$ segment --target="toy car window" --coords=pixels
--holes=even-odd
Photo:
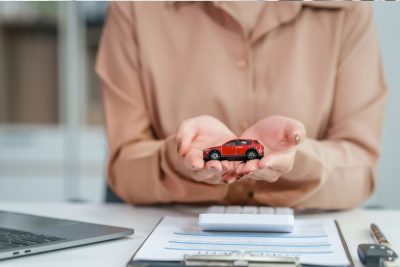
[[[232,142],[226,143],[225,146],[235,146],[235,143],[237,142],[233,141]]]
[[[244,145],[248,144],[248,141],[243,140],[239,140],[241,141],[238,141],[238,145]]]

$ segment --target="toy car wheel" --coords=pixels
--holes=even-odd
[[[246,157],[249,161],[250,160],[256,159],[258,157],[258,153],[254,150],[249,150],[248,152],[247,150]]]
[[[212,160],[219,160],[221,158],[221,154],[217,151],[212,151],[211,153],[210,151],[209,158]]]

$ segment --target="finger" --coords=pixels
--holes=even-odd
[[[275,182],[281,177],[282,173],[278,171],[265,167],[267,168],[259,169],[245,176],[245,178],[248,178],[256,180],[260,180],[270,182]]]
[[[211,169],[221,172],[223,171],[223,168],[221,162],[216,160],[211,160],[207,162],[206,161],[204,168],[207,169]]]
[[[276,152],[268,156],[261,159],[258,164],[258,168],[261,169],[268,168],[276,171],[281,173],[282,174],[288,173],[293,168],[295,156],[295,150],[288,150],[290,151],[280,152]]]
[[[237,165],[236,169],[236,173],[238,174],[242,174],[244,173],[243,171],[245,164],[245,162],[241,162]]]
[[[227,183],[223,181],[222,172],[217,171],[213,169],[208,170],[206,169],[201,169],[203,170],[196,171],[195,174],[195,180],[206,183],[211,184],[222,184]]]
[[[232,162],[225,160],[221,161],[220,162],[222,166],[222,171],[224,172],[228,172],[233,170],[234,169],[233,164]]]
[[[222,178],[224,183],[230,184],[236,181],[239,177],[239,176],[240,175],[236,174],[235,163],[237,162],[235,162],[224,160],[225,161],[221,161],[221,163],[223,167],[223,173]]]
[[[222,175],[222,179],[224,183],[229,184],[230,184],[238,180],[239,176],[233,171],[229,172],[227,172]]]
[[[258,169],[258,164],[260,160],[256,159],[255,160],[251,160],[246,162],[243,168],[242,173],[250,173]]]
[[[221,174],[221,173],[216,170],[210,169],[211,170],[203,169],[202,169],[200,170],[193,171],[189,174],[191,174],[192,179],[198,182],[205,182],[209,183],[210,181],[217,180],[218,177],[220,181],[222,179]]]
[[[212,184],[222,184],[224,183],[222,179],[222,177],[218,176],[217,177],[213,177],[204,181],[205,183]]]
[[[220,174],[213,174],[213,175],[207,178],[208,179],[203,179],[202,182],[209,184],[223,184],[222,178]]]
[[[236,177],[231,176],[227,178],[224,178],[222,181],[226,184],[231,184],[237,181],[238,178]]]
[[[240,165],[245,163],[245,161],[234,161],[230,164],[232,164],[231,167],[232,165],[232,169],[237,170]]]
[[[205,163],[202,157],[202,153],[200,151],[192,150],[184,156],[184,162],[186,166],[189,170],[199,170],[204,168],[205,164]]]
[[[178,128],[176,140],[177,138],[177,150],[179,154],[183,156],[184,155],[189,151],[192,141],[195,137],[197,134],[197,127],[193,120],[184,120]]]

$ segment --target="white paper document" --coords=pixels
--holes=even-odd
[[[136,254],[133,260],[166,261],[182,261],[185,254],[197,254],[201,253],[208,254],[223,254],[229,252],[247,252],[258,255],[294,256],[299,258],[300,263],[304,264],[334,266],[348,266],[349,262],[339,236],[334,220],[324,219],[320,220],[316,219],[309,220],[295,219],[295,227],[293,233],[265,233],[243,232],[210,232],[202,231],[198,226],[198,218],[165,217],[160,223]]]

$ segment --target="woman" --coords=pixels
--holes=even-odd
[[[180,202],[209,202],[287,206],[302,208],[345,209],[356,206],[370,195],[375,186],[375,168],[378,157],[381,127],[386,91],[381,62],[370,6],[366,3],[328,2],[256,2],[246,3],[228,2],[160,2],[152,3],[133,2],[127,3],[111,3],[100,45],[96,69],[102,81],[109,147],[109,185],[126,202],[137,204]],[[256,139],[265,146],[265,158],[245,162],[211,161],[205,163],[202,157],[202,150],[208,147],[222,144],[233,138],[247,138]]]

